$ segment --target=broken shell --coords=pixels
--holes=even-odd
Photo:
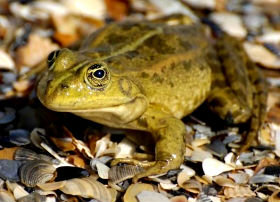
[[[5,50],[0,49],[0,69],[10,70],[14,70],[15,66],[15,64],[13,60],[9,54],[4,51]]]
[[[180,196],[175,196],[169,199],[173,202],[188,202],[188,198],[187,200],[186,196],[182,195],[178,195]]]
[[[193,179],[189,180],[185,182],[181,185],[182,188],[189,192],[195,193],[197,194],[201,192],[202,190],[202,186],[200,182],[196,180],[191,180]]]
[[[186,166],[182,165],[180,168],[184,169],[178,174],[177,178],[177,182],[180,187],[183,187],[185,182],[187,182],[191,177],[195,175],[195,171],[192,169]]]
[[[43,149],[41,145],[41,143],[45,141],[46,139],[46,133],[45,129],[41,128],[35,128],[31,131],[30,135],[30,139],[33,144],[38,148]]]
[[[38,154],[35,152],[31,150],[21,147],[15,151],[14,158],[16,160],[26,161],[29,160],[42,160],[47,162],[51,162],[55,164],[58,164],[59,162],[51,157],[43,154]]]
[[[232,179],[238,184],[245,184],[247,183],[249,179],[249,175],[243,172],[238,172],[240,173],[229,173],[228,176]]]
[[[15,111],[16,113],[15,109],[7,107],[4,108],[4,112],[2,111],[0,111],[0,124],[6,124],[12,122],[15,118]]]
[[[18,146],[26,145],[30,143],[30,136],[29,131],[22,129],[13,129],[15,130],[10,130],[9,133],[9,141],[14,144]]]
[[[16,201],[11,193],[5,190],[0,190],[0,201],[7,202],[16,202]]]
[[[130,165],[124,164],[126,165],[115,166],[111,167],[108,174],[110,182],[114,184],[118,183],[127,179],[129,179],[135,176],[135,175],[144,171],[144,170],[145,169],[140,166]]]
[[[0,177],[5,180],[9,180],[10,181],[15,182],[19,181],[18,172],[19,169],[22,164],[22,162],[13,160],[8,160],[0,159]]]
[[[279,178],[271,175],[258,174],[260,175],[256,175],[250,178],[249,183],[252,184],[267,183],[272,183],[277,182],[278,179]]]
[[[202,162],[206,159],[211,158],[213,157],[211,153],[207,151],[202,150],[202,149],[197,148],[192,152],[191,156],[191,160],[197,162]]]
[[[232,180],[222,176],[215,176],[214,178],[213,176],[213,181],[219,185],[219,186],[226,187],[235,187],[235,184],[233,180],[232,182]]]
[[[105,179],[109,179],[109,174],[108,174],[110,169],[109,167],[102,163],[101,162],[97,162],[96,165],[97,171],[100,178]]]
[[[154,191],[154,189],[152,185],[151,184],[139,183],[135,183],[137,184],[133,184],[129,186],[125,193],[123,198],[124,202],[138,202],[137,198],[136,197],[139,193],[145,190],[148,191]]]
[[[156,192],[150,191],[144,191],[140,192],[137,196],[137,200],[138,198],[139,202],[148,202],[155,201],[166,202],[170,202],[170,201],[167,197],[162,194]]]
[[[220,174],[224,172],[234,170],[234,168],[233,167],[223,163],[223,162],[217,160],[212,158],[206,158],[202,163],[202,167],[205,174],[211,176],[215,176]]]
[[[264,47],[263,45],[255,44],[248,42],[244,42],[243,45],[244,48],[251,60],[264,66],[269,68],[273,68],[277,69],[280,68],[280,59],[274,54]]]
[[[29,187],[34,187],[38,184],[40,183],[44,183],[54,178],[56,169],[53,165],[45,161],[39,160],[31,160],[33,161],[28,161],[22,165],[19,171],[19,175],[22,183]]]
[[[28,194],[28,195],[18,199],[17,202],[28,202],[32,201],[41,202],[47,202],[47,197],[44,195],[40,195],[40,194],[36,192],[32,192],[34,193]]]
[[[237,186],[233,187],[225,187],[224,192],[225,197],[229,198],[240,197],[250,197],[255,196],[255,193],[249,188],[251,187],[243,186]]]
[[[240,16],[232,13],[226,12],[215,12],[211,14],[210,15],[210,19],[214,21],[216,23],[221,26],[222,30],[224,31],[230,35],[238,38],[242,38],[246,37],[247,33],[247,31],[242,22],[242,20]]]
[[[20,185],[16,183],[12,183],[8,181],[6,181],[6,184],[9,191],[13,192],[13,194],[16,200],[18,200],[18,199],[28,195],[30,194],[28,192],[24,190],[23,186]]]
[[[131,158],[133,157],[133,153],[134,153],[136,149],[136,145],[128,139],[126,138],[125,138],[117,145],[117,149],[115,154],[115,158]]]

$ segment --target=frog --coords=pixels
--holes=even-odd
[[[190,114],[204,103],[222,119],[232,124],[249,123],[250,128],[241,150],[245,151],[253,142],[265,116],[266,104],[266,89],[265,78],[256,65],[249,59],[238,40],[226,34],[215,38],[202,23],[194,20],[187,16],[179,16],[175,18],[163,18],[159,20],[145,21],[128,20],[109,24],[98,30],[87,37],[74,49],[64,48],[51,52],[47,59],[46,71],[42,74],[37,87],[37,95],[42,104],[51,110],[59,112],[69,112],[88,120],[102,124],[110,127],[138,131],[148,134],[154,142],[154,159],[150,161],[143,161],[131,158],[113,159],[112,166],[121,163],[131,164],[143,167],[144,171],[134,176],[133,181],[135,182],[144,177],[166,173],[171,170],[179,168],[184,161],[184,155],[186,151],[186,137],[188,137],[185,124],[181,119]],[[141,134],[136,133],[139,142],[145,139]]]

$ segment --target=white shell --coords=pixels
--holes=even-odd
[[[29,193],[28,192],[24,190],[23,186],[20,185],[16,183],[11,183],[13,182],[6,181],[6,184],[9,190],[12,191],[14,196],[16,200],[22,197],[29,195]]]
[[[124,138],[117,146],[117,150],[115,156],[115,158],[131,158],[133,157],[133,153],[134,153],[136,149],[136,145],[128,139],[126,138]]]
[[[223,163],[223,162],[217,160],[212,158],[206,158],[202,163],[202,167],[205,174],[211,176],[215,176],[220,174],[224,172],[234,170],[234,168],[233,167]]]
[[[278,31],[272,31],[274,32],[270,32],[258,37],[257,36],[257,41],[261,42],[262,43],[273,43],[278,44],[280,41],[280,32]]]
[[[211,14],[210,17],[214,22],[221,26],[221,27],[224,31],[230,35],[238,38],[242,38],[246,37],[247,33],[247,31],[242,22],[242,20],[240,16],[232,13],[224,12],[217,12]]]
[[[109,167],[102,163],[98,161],[96,164],[97,171],[100,178],[105,179],[109,179],[108,174],[108,173],[110,169]]]
[[[0,49],[0,69],[10,70],[14,70],[15,68],[15,64],[13,60],[10,55],[6,52],[4,50]]]
[[[203,150],[201,149],[196,148],[192,153],[191,159],[192,161],[201,162],[205,160],[206,159],[211,158],[213,157],[211,153]]]
[[[216,0],[198,0],[200,1],[194,0],[182,0],[185,2],[189,4],[194,7],[198,8],[202,8],[215,9],[216,5]]]

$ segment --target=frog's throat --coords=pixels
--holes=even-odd
[[[67,110],[67,112],[70,112],[75,114],[86,119],[112,127],[120,127],[120,125],[126,124],[135,120],[139,118],[146,111],[148,106],[148,102],[146,97],[142,95],[138,95],[133,99],[129,102],[114,106],[93,109],[81,110]]]

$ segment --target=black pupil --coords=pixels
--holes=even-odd
[[[55,56],[56,55],[56,51],[54,51],[50,53],[48,57],[48,61],[51,62]]]
[[[98,70],[94,72],[94,76],[97,78],[103,78],[105,74],[105,71],[103,70]]]

